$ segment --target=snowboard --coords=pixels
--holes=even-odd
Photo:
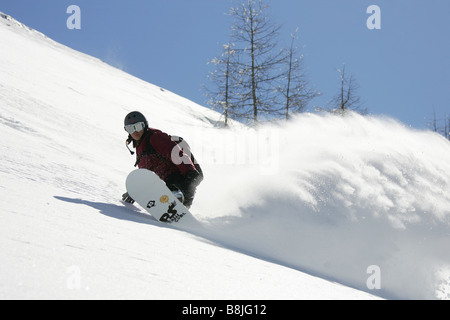
[[[177,199],[162,180],[152,171],[145,169],[136,169],[129,174],[126,180],[126,188],[128,193],[134,200],[157,220],[163,223],[170,224],[179,227],[197,227],[201,225],[184,205]]]

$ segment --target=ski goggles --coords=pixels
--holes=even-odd
[[[126,125],[125,125],[124,129],[130,134],[134,133],[135,132],[139,132],[145,129],[145,123],[143,122],[137,122],[137,123]]]

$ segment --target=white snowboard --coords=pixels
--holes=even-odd
[[[156,219],[161,222],[181,227],[198,227],[200,224],[189,211],[173,194],[167,187],[166,185],[156,174],[149,170],[145,169],[136,169],[129,174],[126,181],[126,188],[129,195],[142,207]]]

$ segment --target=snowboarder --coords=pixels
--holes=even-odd
[[[136,161],[135,166],[151,170],[161,178],[172,192],[177,196],[184,205],[189,209],[192,204],[196,189],[202,178],[202,176],[196,169],[190,157],[181,149],[177,143],[173,141],[169,135],[157,129],[150,128],[144,115],[139,112],[135,111],[130,113],[125,117],[124,124],[124,129],[129,134],[126,143],[127,147],[131,142],[136,150]],[[134,201],[126,192],[122,198],[125,202],[133,203]],[[177,158],[175,162],[171,159],[174,154]],[[135,153],[130,150],[131,154]]]

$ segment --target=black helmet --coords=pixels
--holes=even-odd
[[[137,111],[132,111],[134,112],[130,112],[125,118],[124,122],[124,126],[137,123],[138,122],[144,122],[146,126],[146,128],[148,127],[148,123],[144,115],[141,113]]]
[[[141,131],[142,129],[147,130],[148,128],[148,123],[144,115],[141,113],[137,111],[132,111],[134,112],[131,112],[125,117],[124,122],[124,127],[125,131],[127,131],[129,135],[126,141],[126,145],[128,149],[133,156],[134,152],[129,149],[128,145],[133,141],[133,145],[135,148],[135,142],[132,137],[131,134],[136,131]],[[133,125],[141,122],[145,123],[144,124],[144,128],[143,129],[141,125]],[[128,126],[132,127],[130,128],[126,127]]]

